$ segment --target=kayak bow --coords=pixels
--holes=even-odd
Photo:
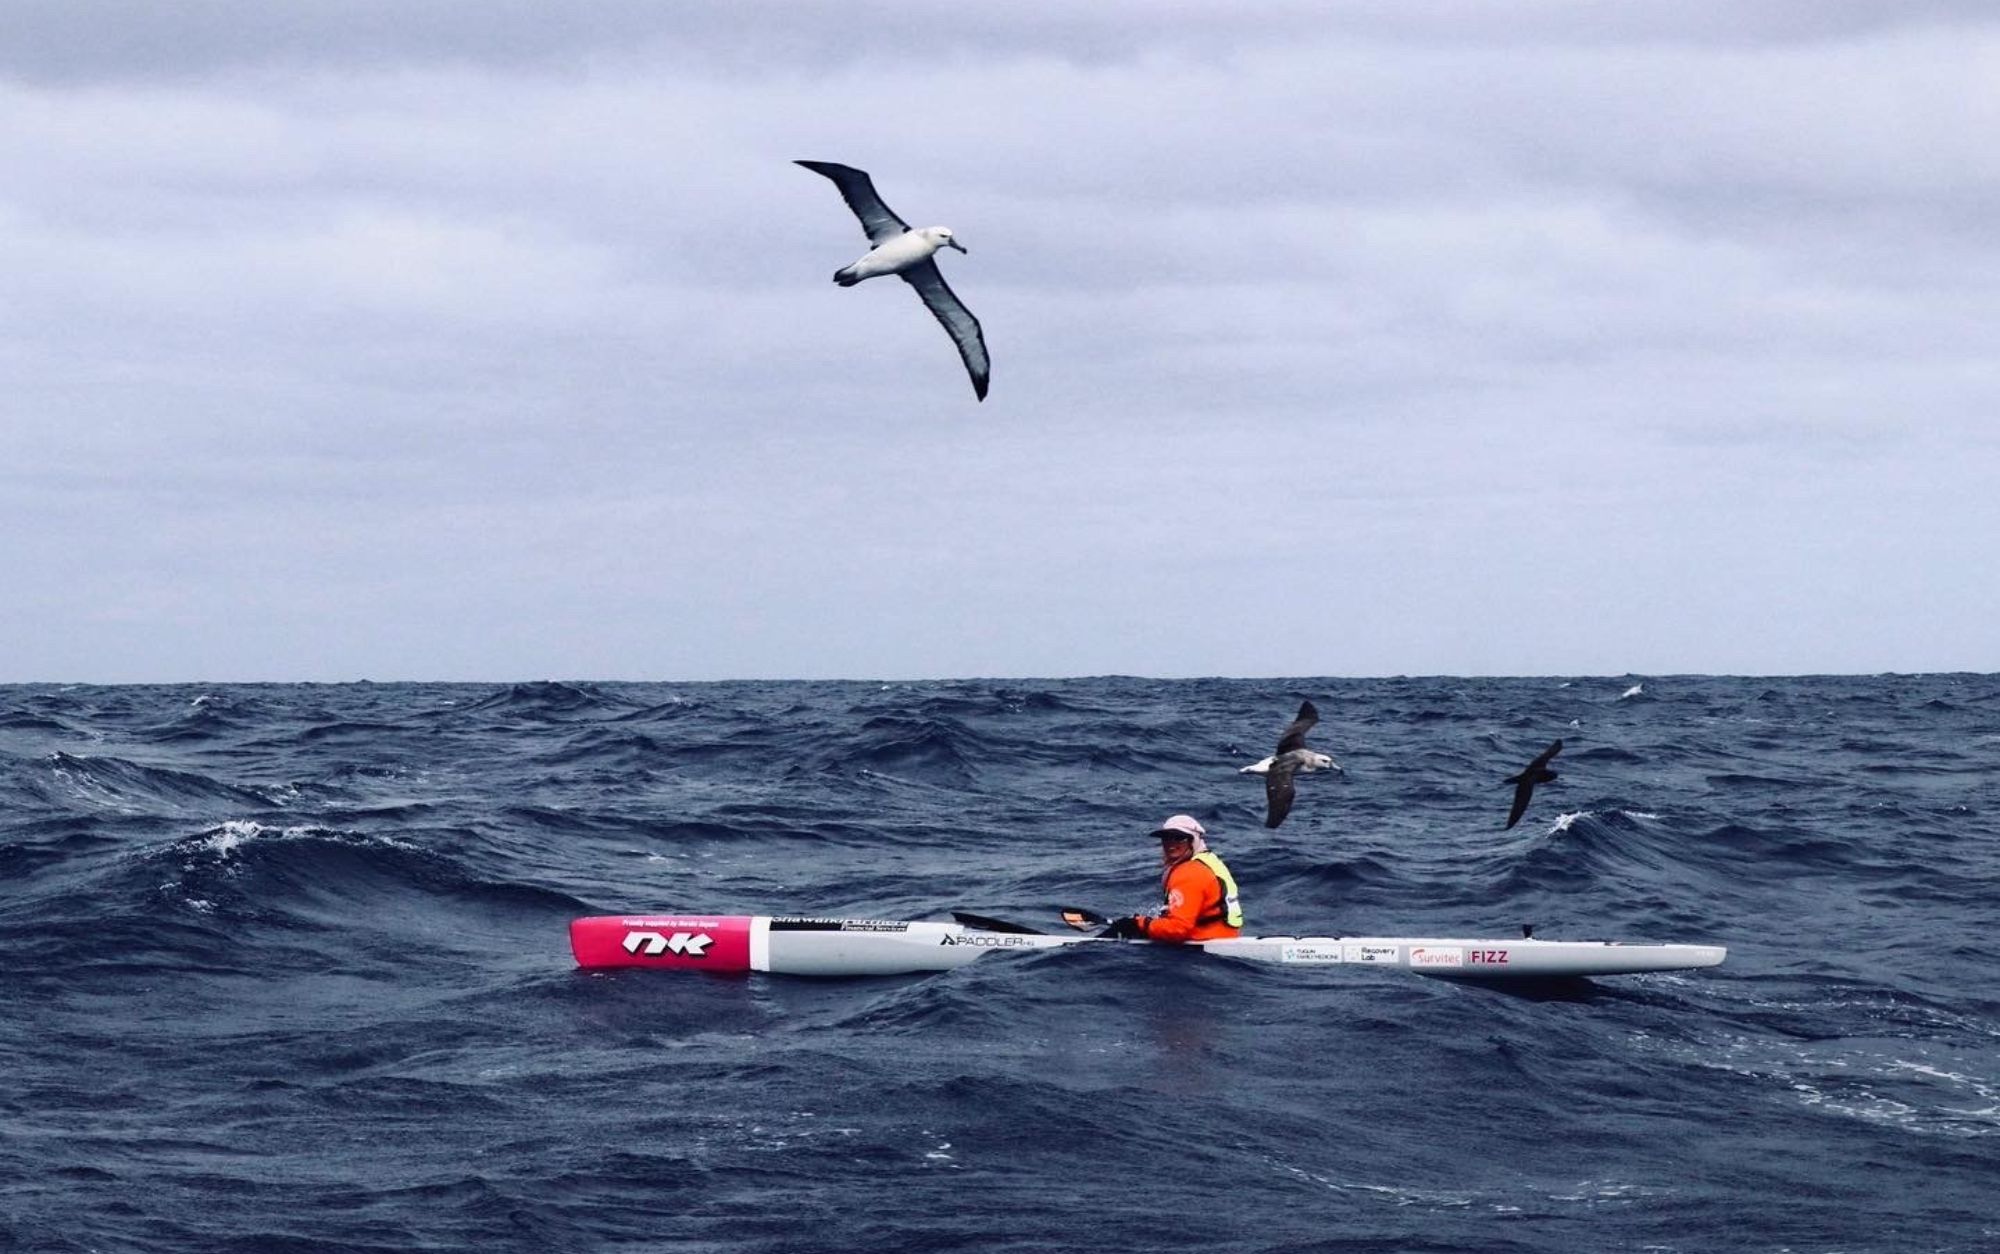
[[[999,930],[964,923],[734,915],[587,916],[570,922],[571,949],[579,966],[590,969],[630,967],[826,976],[893,975],[952,969],[994,952],[1029,952],[1089,944],[1147,944],[1087,936]],[[1726,948],[1707,945],[1548,940],[1535,938],[1306,937],[1271,936],[1193,943],[1211,955],[1294,966],[1357,965],[1400,968],[1426,975],[1479,980],[1615,975],[1712,967],[1724,962]]]

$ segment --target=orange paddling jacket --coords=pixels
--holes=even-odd
[[[1163,877],[1163,913],[1138,918],[1139,929],[1146,939],[1170,944],[1238,937],[1243,921],[1235,880],[1218,855],[1206,850],[1168,868]]]

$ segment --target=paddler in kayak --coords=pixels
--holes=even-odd
[[[1203,825],[1191,816],[1180,814],[1170,817],[1150,834],[1159,839],[1163,866],[1163,912],[1152,916],[1130,916],[1113,920],[1100,936],[1145,939],[1167,944],[1238,937],[1243,923],[1236,882],[1221,858],[1207,847]]]

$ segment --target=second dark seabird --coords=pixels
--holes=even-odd
[[[1522,772],[1505,780],[1516,785],[1514,796],[1508,820],[1503,830],[1512,828],[1524,814],[1536,785],[1557,779],[1557,773],[1547,769],[1548,762],[1562,751],[1563,740],[1558,738],[1529,764]]]
[[[1318,710],[1309,699],[1301,703],[1297,716],[1280,738],[1275,754],[1243,768],[1240,773],[1264,774],[1267,800],[1266,828],[1276,829],[1292,808],[1295,797],[1293,778],[1295,774],[1325,769],[1343,770],[1329,755],[1305,747],[1305,737],[1319,720]]]

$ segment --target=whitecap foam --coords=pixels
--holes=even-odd
[[[272,825],[246,819],[232,819],[176,842],[174,847],[181,853],[194,856],[210,854],[226,864],[235,862],[244,846],[254,841],[317,839],[336,841],[352,845],[380,845],[404,848],[414,847],[408,841],[392,836],[370,836],[309,824]]]
[[[218,827],[199,834],[196,849],[212,852],[226,859],[233,857],[241,846],[250,841],[265,837],[293,838],[318,834],[325,834],[325,830],[304,825],[276,827],[249,820],[227,820]]]

